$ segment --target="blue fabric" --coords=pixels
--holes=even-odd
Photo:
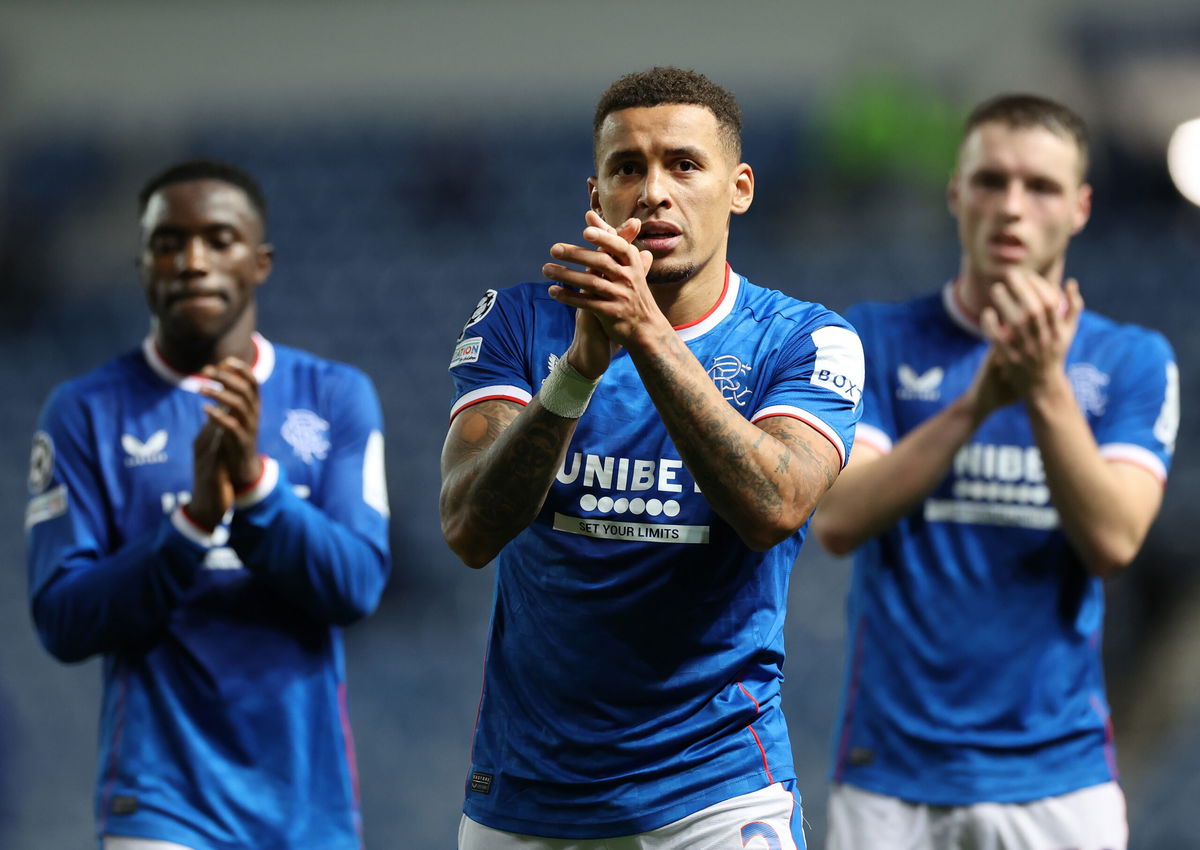
[[[180,532],[169,516],[186,499],[193,480],[192,441],[203,421],[204,398],[154,371],[142,351],[132,352],[54,390],[41,413],[38,441],[54,446],[48,478],[34,482],[27,536],[30,601],[39,635],[53,653],[68,662],[103,653],[103,694],[95,805],[99,832],[175,841],[198,850],[244,848],[359,848],[358,800],[346,709],[340,626],[374,609],[388,575],[387,518],[364,500],[367,440],[382,428],[379,404],[369,380],[356,369],[276,346],[274,369],[262,384],[259,451],[278,461],[279,482],[259,503],[235,511],[230,524],[213,535],[226,545],[209,548]],[[45,496],[65,492],[65,511],[46,508]]]
[[[947,476],[913,513],[857,551],[849,601],[847,669],[832,768],[834,779],[907,800],[940,805],[1024,801],[1060,794],[1116,778],[1100,653],[1104,601],[1102,582],[1086,573],[1060,530],[1024,406],[1017,404],[992,413],[956,457]],[[899,304],[862,304],[846,313],[863,337],[867,368],[862,441],[897,441],[966,391],[989,347],[955,308],[949,292]],[[1161,335],[1084,311],[1067,358],[1066,370],[1102,452],[1130,458],[1165,476],[1174,442],[1173,355]]]
[[[619,352],[605,373],[567,449],[566,459],[537,519],[503,549],[494,564],[496,588],[483,694],[464,806],[468,817],[496,829],[552,837],[598,838],[647,832],[725,799],[795,777],[780,701],[787,580],[808,526],[767,552],[752,552],[711,508],[684,466],[627,353]],[[803,303],[730,274],[725,293],[711,317],[679,332],[735,409],[750,420],[770,407],[812,417],[848,448],[858,416],[858,393],[826,367],[850,360],[847,372],[861,376],[861,349],[844,320],[818,305]],[[458,400],[504,396],[527,400],[545,380],[552,357],[565,353],[574,333],[574,313],[547,296],[545,283],[528,283],[489,295],[463,332],[452,369]],[[826,349],[819,351],[812,333],[837,328]],[[464,356],[461,341],[477,340]]]

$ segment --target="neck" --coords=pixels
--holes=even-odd
[[[657,284],[650,287],[657,304],[672,326],[677,327],[691,323],[705,315],[714,307],[725,287],[727,269],[724,251],[713,257],[690,279],[680,284]]]
[[[255,327],[253,311],[248,309],[233,328],[216,338],[180,337],[168,335],[160,324],[156,324],[154,335],[155,344],[163,358],[173,369],[184,374],[194,374],[200,372],[204,366],[218,363],[228,357],[237,357],[250,366],[256,361],[257,351],[253,338]]]

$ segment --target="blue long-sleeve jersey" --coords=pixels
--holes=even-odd
[[[66,662],[103,654],[103,694],[95,803],[99,833],[170,840],[198,850],[359,848],[359,807],[339,628],[374,610],[389,571],[381,409],[369,378],[353,368],[255,338],[261,404],[258,450],[266,456],[262,480],[238,498],[228,522],[209,534],[194,526],[183,511],[193,480],[193,440],[205,420],[201,376],[178,374],[165,363],[151,342],[55,389],[44,407],[34,441],[26,521],[29,594],[35,625],[46,648]]]

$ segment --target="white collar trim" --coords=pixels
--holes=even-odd
[[[155,373],[166,382],[186,391],[196,393],[204,386],[218,386],[218,383],[198,374],[186,374],[178,371],[168,364],[155,344],[153,333],[143,340],[142,349],[146,362]],[[256,331],[251,337],[256,349],[256,358],[251,370],[259,384],[264,383],[273,372],[275,364],[275,353],[273,345]]]
[[[980,326],[968,313],[957,295],[955,287],[955,280],[952,279],[944,285],[942,292],[943,305],[947,313],[954,323],[971,335],[981,339],[985,336]]]
[[[734,273],[730,267],[726,264],[726,279],[722,294],[712,309],[704,316],[695,322],[676,328],[678,335],[686,342],[696,339],[710,331],[722,322],[732,311],[737,299],[742,279],[740,275]]]

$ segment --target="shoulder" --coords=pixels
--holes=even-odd
[[[899,323],[907,325],[925,323],[932,321],[943,321],[946,315],[941,296],[934,294],[906,300],[886,302],[878,301],[868,301],[855,303],[845,311],[846,318],[857,328],[861,325],[864,330],[869,327],[887,327]]]
[[[348,384],[354,386],[372,386],[372,381],[360,368],[344,362],[324,357],[302,349],[274,343],[276,361],[273,374],[306,373],[319,380],[328,382],[332,385]]]
[[[1122,322],[1101,314],[1085,309],[1080,318],[1078,333],[1084,342],[1096,345],[1100,344],[1120,346],[1124,352],[1146,350],[1158,355],[1166,354],[1173,359],[1172,347],[1163,334],[1157,331],[1137,324]]]
[[[110,360],[83,374],[66,380],[54,386],[48,395],[45,410],[58,412],[77,411],[97,403],[110,403],[115,396],[128,392],[134,382],[146,381],[148,370],[139,351],[131,351]]]
[[[849,322],[839,314],[819,303],[804,301],[776,290],[757,285],[742,276],[739,297],[741,308],[759,321],[779,320],[794,325],[797,331],[810,332],[820,327],[834,326],[853,329]]]

